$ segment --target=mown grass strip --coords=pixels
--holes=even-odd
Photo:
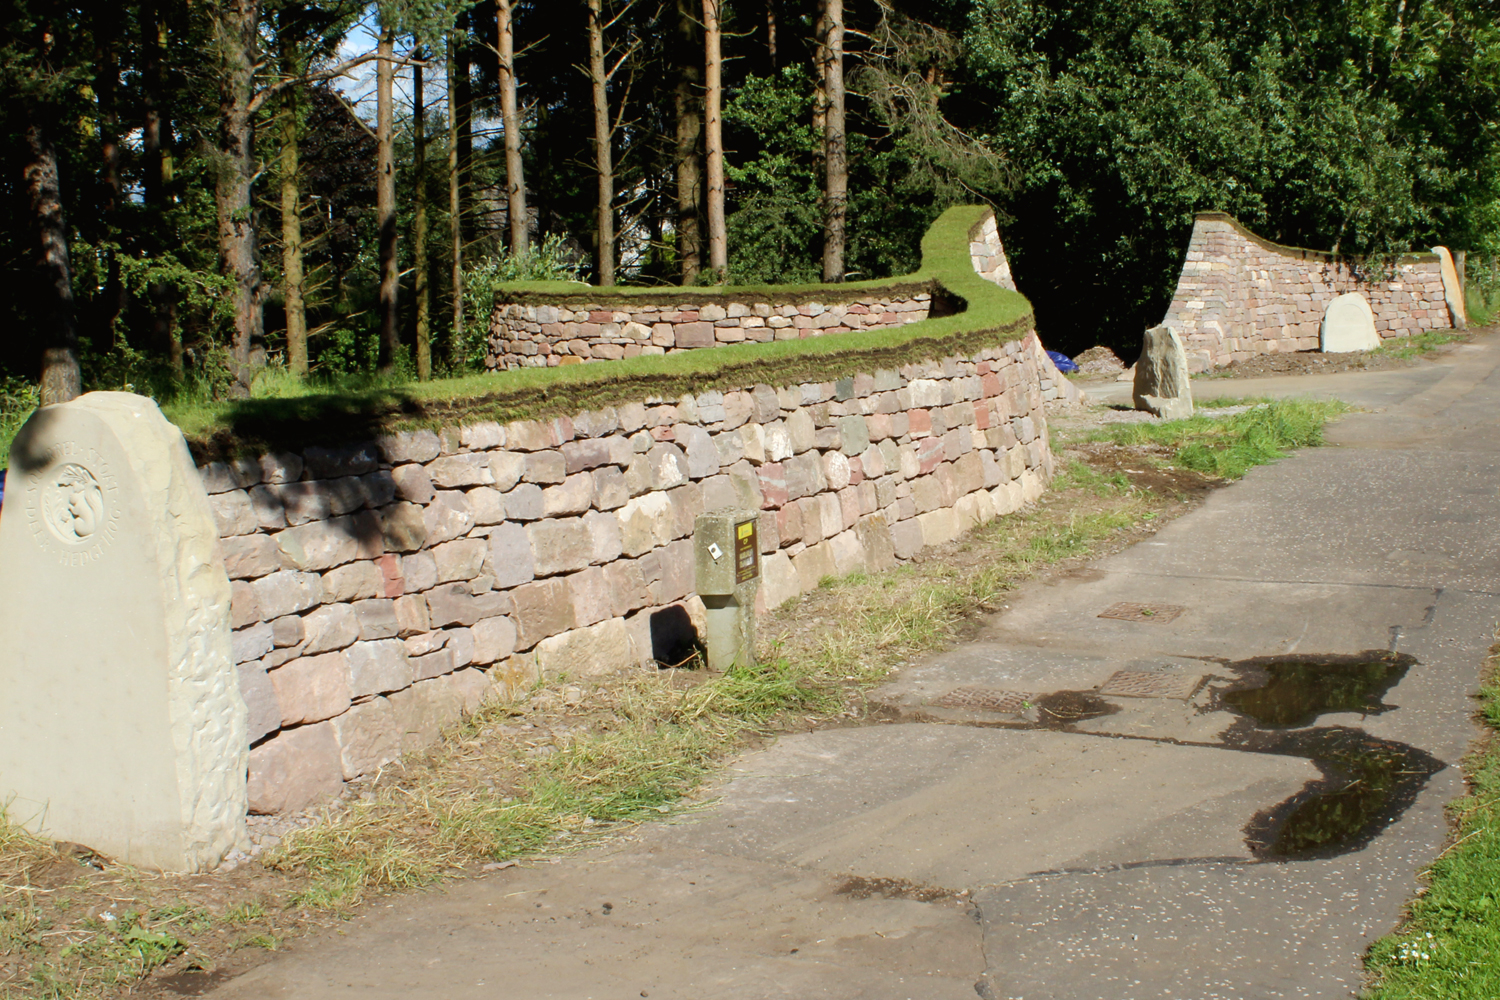
[[[1411,904],[1407,918],[1398,930],[1374,943],[1365,961],[1373,983],[1363,996],[1368,1000],[1492,1000],[1500,995],[1500,644],[1490,650],[1480,697],[1480,717],[1487,730],[1463,765],[1470,785],[1468,794],[1450,804],[1454,841],[1428,869],[1426,890]]]
[[[1381,346],[1371,351],[1370,355],[1385,356],[1406,360],[1425,356],[1448,344],[1469,339],[1469,335],[1456,331],[1444,331],[1432,330],[1411,337],[1395,338],[1383,342]]]
[[[1284,457],[1289,450],[1319,445],[1327,421],[1352,409],[1342,401],[1288,400],[1241,400],[1232,405],[1253,405],[1250,410],[1227,416],[1216,416],[1204,411],[1184,420],[1116,425],[1088,433],[1084,440],[1109,441],[1123,445],[1152,445],[1171,450],[1175,461],[1188,468],[1221,479],[1239,479],[1252,467]],[[1221,407],[1231,405],[1229,401],[1216,401]]]

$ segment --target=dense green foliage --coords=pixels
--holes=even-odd
[[[1492,4],[1477,0],[1399,3],[1178,0],[1117,0],[1070,6],[1044,0],[976,0],[966,35],[972,82],[995,108],[986,123],[1023,178],[1015,196],[1003,203],[1016,218],[1006,233],[1018,282],[1037,305],[1039,325],[1063,349],[1085,348],[1097,337],[1120,347],[1133,347],[1141,329],[1158,321],[1168,303],[1195,210],[1228,210],[1251,229],[1279,243],[1362,254],[1385,254],[1442,243],[1455,249],[1495,251],[1500,240],[1500,169],[1494,124],[1500,107],[1500,36]]]

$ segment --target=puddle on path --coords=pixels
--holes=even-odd
[[[1234,711],[1251,718],[1264,727],[1300,727],[1310,725],[1319,715],[1338,712],[1356,712],[1364,715],[1379,714],[1392,708],[1380,700],[1405,674],[1416,659],[1406,655],[1376,651],[1353,656],[1289,657],[1269,657],[1226,664],[1256,682],[1252,687],[1236,687],[1221,693],[1220,701]]]
[[[1364,847],[1386,826],[1410,806],[1429,777],[1446,766],[1422,750],[1398,742],[1383,740],[1349,727],[1323,727],[1306,730],[1251,734],[1242,749],[1254,751],[1309,758],[1324,774],[1293,797],[1255,816],[1245,829],[1247,843],[1257,856],[1272,858],[1299,858],[1343,853]]]
[[[1038,727],[1057,730],[1066,729],[1079,722],[1114,714],[1120,711],[1120,707],[1090,692],[1070,691],[1064,690],[1034,697],[1029,704],[1034,705]]]
[[[1411,804],[1429,777],[1446,766],[1423,750],[1345,726],[1308,727],[1322,715],[1340,713],[1379,714],[1394,708],[1381,700],[1417,661],[1409,655],[1372,650],[1353,655],[1266,657],[1224,664],[1241,675],[1242,681],[1216,695],[1215,704],[1240,716],[1224,737],[1224,745],[1245,751],[1303,757],[1318,766],[1323,776],[1292,797],[1254,817],[1245,829],[1247,843],[1258,857],[1297,858],[1337,854],[1362,848]]]
[[[1067,690],[1032,696],[1024,703],[1026,720],[1008,721],[986,712],[987,719],[960,719],[888,707],[894,718],[998,728],[1075,732],[1106,738],[1127,739],[1300,757],[1311,761],[1323,775],[1292,797],[1255,815],[1245,828],[1246,842],[1257,858],[1281,860],[1332,856],[1363,848],[1413,803],[1429,777],[1447,766],[1419,748],[1373,736],[1352,726],[1311,726],[1319,717],[1330,714],[1376,715],[1394,709],[1382,700],[1417,661],[1409,655],[1377,650],[1350,655],[1298,655],[1215,662],[1240,677],[1228,687],[1212,691],[1203,712],[1228,711],[1238,717],[1218,742],[1207,742],[1078,728],[1077,724],[1119,712],[1121,707],[1091,691]]]

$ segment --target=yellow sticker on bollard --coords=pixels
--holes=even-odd
[[[752,520],[737,524],[735,532],[736,584],[744,583],[759,577],[759,561],[756,522]]]

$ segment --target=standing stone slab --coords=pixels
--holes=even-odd
[[[1184,348],[1176,331],[1166,326],[1158,326],[1145,331],[1141,356],[1135,367],[1133,399],[1136,410],[1144,410],[1165,419],[1179,419],[1193,416],[1193,406],[1188,368]]]
[[[0,660],[0,797],[11,819],[56,840],[79,842],[123,862],[175,872],[210,869],[246,838],[247,712],[231,655],[229,587],[211,508],[182,436],[146,397],[100,391],[35,412],[17,436],[10,451],[10,482],[0,526],[0,633],[6,644]]]
[[[1453,328],[1461,330],[1467,329],[1467,308],[1462,285],[1450,251],[1444,246],[1434,246],[1431,251],[1439,258],[1440,268],[1440,275],[1445,301]]]
[[[1342,294],[1331,301],[1325,312],[1320,331],[1320,350],[1325,353],[1342,353],[1371,350],[1380,346],[1380,338],[1375,327],[1374,315],[1368,302],[1359,292]]]

